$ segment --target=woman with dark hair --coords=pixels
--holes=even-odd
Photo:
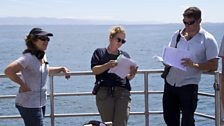
[[[16,107],[19,111],[23,119],[26,126],[43,126],[43,119],[45,112],[45,108],[47,97],[47,88],[46,83],[48,74],[52,74],[62,72],[64,72],[67,79],[70,78],[69,71],[66,67],[49,67],[48,64],[45,53],[46,48],[47,50],[48,43],[50,40],[49,36],[53,36],[53,34],[42,30],[41,28],[33,28],[28,35],[25,40],[27,48],[23,51],[23,55],[8,65],[5,70],[5,73],[9,78],[20,86],[18,93],[16,96]],[[16,74],[21,72],[21,78]]]

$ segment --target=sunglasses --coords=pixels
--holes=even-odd
[[[46,36],[41,36],[37,38],[40,39],[42,41],[48,41],[49,43],[50,39],[50,38]]]
[[[186,25],[193,25],[196,21],[195,20],[188,22],[187,22],[183,20],[183,23]]]
[[[117,40],[117,42],[121,42],[123,44],[127,41],[125,40],[120,38],[116,38]]]

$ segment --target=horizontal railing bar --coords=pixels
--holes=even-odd
[[[198,92],[198,95],[210,97],[215,97],[215,94],[213,94],[205,92]]]
[[[163,72],[163,69],[147,69],[143,70],[139,70],[138,69],[137,74],[147,74],[145,73],[150,74],[154,74],[158,73],[159,74]],[[73,72],[69,72],[69,73],[71,76],[76,75],[93,75],[92,71],[75,71]],[[62,73],[58,73],[53,75],[51,76],[63,76],[66,74]],[[216,73],[214,72],[204,72],[203,74],[213,75]]]
[[[17,119],[22,117],[19,115],[7,115],[5,116],[0,116],[0,119]]]
[[[149,74],[162,73],[163,71],[163,69],[147,69],[143,70],[138,70],[137,73],[139,74],[143,74],[148,73]],[[92,71],[72,71],[68,73],[73,76],[74,75],[93,75]],[[217,71],[213,72],[203,72],[203,74],[215,75],[215,74]],[[64,76],[64,73],[58,73],[53,75],[51,76]],[[8,77],[4,74],[0,74],[0,78],[5,78]],[[20,74],[21,73],[17,74],[20,75]]]
[[[0,78],[5,78],[8,77],[4,74],[0,74]]]
[[[215,116],[213,116],[201,113],[197,112],[193,113],[198,116],[206,118],[215,120]]]
[[[140,74],[146,74],[144,73],[152,74],[159,73],[163,72],[163,69],[152,69],[148,70],[138,70],[137,73]],[[93,75],[92,71],[75,71],[73,72],[69,72],[69,73],[71,76],[76,75]],[[66,74],[62,73],[58,73],[53,75],[51,76],[63,76]]]
[[[76,93],[54,93],[54,96],[89,96],[93,94],[90,92],[78,92]],[[17,96],[15,95],[0,95],[0,99],[7,99],[14,98]],[[197,93],[202,96],[213,97],[215,97],[215,95],[210,93],[202,92]],[[162,91],[149,91],[148,94],[161,94],[164,92]],[[131,94],[144,94],[144,91],[131,91]],[[49,94],[48,95],[49,97]]]
[[[80,92],[82,93],[78,92],[80,93],[54,93],[54,96],[89,96],[93,94],[90,92]],[[144,94],[144,92],[142,91],[131,91],[131,94]],[[149,94],[154,92],[148,92]],[[156,91],[155,93],[157,93]]]
[[[16,95],[0,95],[0,99],[11,99],[16,97]]]
[[[149,111],[149,114],[163,114],[163,111]]]
[[[67,114],[54,114],[54,117],[77,117],[90,116],[99,116],[99,113],[69,113]]]
[[[88,116],[99,116],[99,113],[65,113],[63,114],[54,114],[54,117],[73,117]],[[210,115],[205,114],[197,112],[195,112],[195,115],[206,118],[215,120],[215,117]],[[19,115],[11,115],[9,116],[0,116],[0,119],[17,119],[22,117]],[[145,112],[130,112],[130,115],[145,115]],[[163,111],[150,111],[147,113],[152,114],[163,114]],[[44,116],[50,118],[51,117],[50,114],[47,114]]]
[[[72,117],[87,116],[99,116],[99,113],[79,113],[77,114],[71,113],[67,114],[56,114],[53,116],[58,117]],[[213,116],[201,113],[195,112],[195,115],[206,118],[211,119],[213,119],[214,121],[215,117]],[[130,112],[130,115],[145,115],[145,112]],[[163,114],[163,111],[150,111],[147,113],[152,114]]]
[[[99,116],[99,113],[65,113],[63,114],[54,114],[54,117],[73,117],[88,116]],[[12,119],[21,118],[21,116],[19,115],[11,115],[9,116],[0,116],[0,119]],[[145,115],[145,112],[130,112],[130,115]],[[149,111],[150,114],[160,114],[163,112],[161,111]],[[45,117],[50,117],[50,114],[46,114]]]
[[[54,114],[54,117],[73,117],[88,116],[99,116],[99,113],[65,113],[63,114]],[[9,116],[0,116],[0,119],[14,119],[21,118],[21,116],[19,115],[11,115]],[[143,115],[146,113],[142,112],[130,112],[131,115]],[[46,114],[45,117],[51,117],[50,114]]]

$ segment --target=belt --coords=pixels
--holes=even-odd
[[[107,89],[118,90],[128,90],[124,87],[116,86],[111,87],[105,86],[101,86],[100,89],[107,90]]]
[[[113,96],[115,91],[116,91],[129,90],[124,87],[121,87],[117,86],[109,87],[101,86],[100,89],[105,90],[107,90],[110,95]]]

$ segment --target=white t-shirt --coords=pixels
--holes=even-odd
[[[202,28],[200,28],[200,31],[191,39],[187,41],[182,34],[178,44],[177,43],[177,48],[186,50],[190,51],[191,55],[191,60],[195,63],[205,63],[205,62],[214,58],[218,58],[218,48],[217,43],[215,39],[212,35]],[[187,67],[187,71],[183,71],[177,68],[171,67],[170,71],[166,79],[169,84],[173,86],[179,87],[190,84],[198,84],[201,78],[201,74],[203,72],[198,69],[190,67]],[[177,31],[172,38],[171,42],[170,42],[169,46],[174,47],[175,47],[176,43],[176,38],[179,32],[180,31]]]
[[[27,53],[25,54],[16,60],[19,64],[21,64],[24,69],[21,72],[22,75],[21,78],[31,91],[26,92],[22,93],[18,93],[16,97],[16,104],[23,107],[32,108],[38,108],[42,107],[46,104],[47,94],[47,85],[46,85],[48,73],[48,65],[46,64],[41,64],[41,63],[36,57],[36,56],[29,54],[31,53]],[[46,61],[46,56],[45,59]]]
[[[220,48],[219,53],[219,57],[223,57],[224,55],[224,35],[223,37]]]

